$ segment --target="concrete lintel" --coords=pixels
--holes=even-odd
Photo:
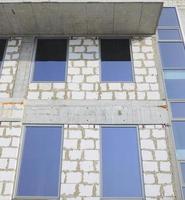
[[[158,0],[144,0],[140,1],[128,0],[127,1],[121,0],[80,0],[76,1],[66,0],[60,1],[62,0],[51,1],[47,0],[41,1],[36,0],[31,1],[24,0],[8,1],[0,0],[0,35],[52,35],[75,36],[86,36],[91,35],[102,36],[106,35],[110,36],[133,35],[147,35],[155,33],[163,3]]]
[[[27,100],[25,103],[25,110],[23,119],[23,123],[48,124],[111,124],[169,124],[169,120],[168,115],[166,103],[165,101],[138,101],[134,100],[124,101],[117,101],[101,100],[97,101],[86,100],[82,101],[74,100],[69,101],[57,100]]]
[[[24,98],[25,95],[27,91],[27,87],[29,82],[29,78],[31,69],[31,63],[32,65],[31,59],[32,61],[32,56],[34,45],[34,37],[23,37],[22,43],[21,46],[20,58],[19,58],[17,74],[16,75],[15,84],[13,92],[13,97],[16,98]]]

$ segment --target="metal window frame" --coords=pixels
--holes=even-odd
[[[158,38],[158,42],[175,41],[174,42],[178,41],[176,42],[180,42],[179,41],[183,42],[183,39],[182,34],[180,28],[181,27],[170,27],[166,28],[162,27],[159,27],[157,33]],[[171,40],[173,39],[168,40],[162,39],[159,38],[159,34],[158,31],[161,30],[167,30],[165,31],[170,30],[178,30],[178,31],[180,35],[180,39],[174,40],[175,39]]]
[[[175,184],[176,194],[176,198],[180,200],[185,200],[185,199],[183,196],[181,180],[181,172],[179,168],[179,160],[177,159],[176,152],[175,138],[174,137],[172,126],[173,121],[184,121],[184,120],[179,118],[177,119],[172,117],[171,103],[174,102],[178,103],[179,102],[185,102],[185,99],[172,99],[168,98],[167,94],[167,90],[165,82],[164,71],[167,70],[185,70],[185,68],[164,68],[161,61],[161,68],[162,80],[164,85],[164,89],[165,97],[168,107],[169,111],[168,113],[169,115],[170,125],[167,127],[165,128],[168,130],[169,136],[168,136],[171,148],[169,148],[171,154],[172,164],[172,170],[176,173],[173,173],[176,185]],[[171,8],[175,9],[177,18],[179,23],[179,26],[158,26],[158,29],[172,29],[172,27],[179,30],[181,34],[182,40],[180,41],[167,40],[168,43],[169,42],[180,42],[184,44],[185,47],[184,40],[184,35],[182,31],[182,27],[180,19],[178,12],[177,6],[172,6],[174,7],[163,7],[166,8]],[[159,45],[160,42],[166,42],[167,41],[162,40],[163,41],[159,40],[158,33],[157,31],[158,45],[158,47],[160,55],[159,59],[162,61]]]
[[[143,168],[141,152],[141,148],[139,132],[139,127],[136,125],[113,125],[109,124],[107,125],[101,125],[99,126],[100,134],[100,199],[103,200],[144,200],[145,198],[144,178],[143,175]],[[107,127],[118,128],[118,127],[125,128],[135,128],[136,130],[137,143],[138,153],[139,164],[140,172],[140,180],[142,196],[140,197],[104,197],[103,194],[103,174],[102,155],[103,157],[102,151],[103,147],[102,142],[102,129],[103,127]]]
[[[14,185],[12,199],[15,200],[59,200],[60,198],[61,189],[62,171],[62,161],[63,153],[64,135],[64,125],[58,124],[31,124],[25,123],[27,124],[23,124],[22,132],[20,140],[21,140],[19,149],[17,165],[16,169],[16,173]],[[60,155],[59,172],[58,191],[58,192],[57,196],[51,196],[53,197],[47,196],[20,196],[16,195],[17,193],[18,187],[18,183],[20,174],[22,159],[23,152],[24,148],[26,132],[26,127],[29,127],[27,126],[42,127],[60,127],[62,136],[61,137]]]
[[[135,79],[134,66],[133,51],[132,50],[132,39],[133,38],[124,36],[122,37],[110,37],[106,36],[108,37],[99,37],[99,58],[100,62],[98,63],[100,63],[99,67],[100,65],[99,70],[99,77],[100,83],[135,83]],[[107,39],[115,39],[113,40],[125,39],[129,40],[129,45],[130,57],[132,76],[131,78],[133,79],[129,81],[103,81],[102,78],[102,66],[101,51],[101,40],[105,40]]]
[[[55,36],[57,37],[53,36],[54,37],[48,36],[39,37],[41,36],[35,36],[34,41],[33,53],[32,55],[31,68],[29,80],[29,83],[65,83],[67,82],[67,78],[69,65],[69,39],[71,38],[67,37],[61,37]],[[62,81],[54,81],[56,80],[50,81],[33,81],[33,79],[35,68],[35,61],[37,48],[37,44],[39,39],[46,39],[50,40],[59,39],[63,39],[67,40],[66,53],[66,60],[65,71],[64,80]]]

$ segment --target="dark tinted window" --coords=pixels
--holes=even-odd
[[[6,45],[7,40],[5,39],[0,39],[0,68],[1,66],[1,62],[3,61],[4,53]]]
[[[175,8],[163,8],[162,11],[159,21],[159,26],[179,26],[177,15]]]
[[[130,51],[130,43],[128,39],[105,39],[101,40],[101,59],[102,63],[101,64],[101,80],[104,81],[132,81],[132,69]]]
[[[65,80],[66,62],[67,42],[67,40],[63,39],[39,39],[37,42],[37,46],[35,60],[35,64],[33,77],[33,81],[63,81]]]
[[[103,193],[103,197],[141,197],[142,195],[141,177],[140,170],[139,156],[138,149],[137,132],[136,128],[128,127],[102,127],[102,163],[103,187],[102,191]]]
[[[18,184],[17,192],[17,196],[47,196],[49,197],[58,196],[59,191],[60,177],[60,167],[61,147],[62,127],[50,127],[28,126],[26,128],[24,144],[22,155],[21,165]]]
[[[163,68],[185,68],[185,51],[184,44],[179,42],[172,43],[168,42],[161,42],[159,43],[161,55],[162,58]]]

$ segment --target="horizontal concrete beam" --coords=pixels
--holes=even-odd
[[[0,0],[0,35],[55,35],[70,36],[93,35],[99,36],[106,35],[110,36],[113,35],[146,35],[155,33],[163,3],[159,0],[137,1],[130,0],[126,1],[122,0],[81,0],[76,1],[66,0],[61,1],[61,0],[52,1],[46,0],[42,1],[34,0],[33,1],[27,0],[22,1],[20,0],[10,0],[8,1]]]
[[[29,100],[25,102],[23,122],[26,123],[30,123],[41,124],[45,123],[54,124],[169,124],[169,120],[168,115],[166,103],[165,101],[137,101],[133,100],[125,101],[114,101],[104,100],[94,101],[88,100],[84,101],[72,100],[74,101],[51,100]]]

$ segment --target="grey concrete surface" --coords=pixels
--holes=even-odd
[[[137,35],[154,34],[155,32],[162,6],[162,2],[158,1],[128,1],[113,1],[107,1],[44,1],[36,1],[32,2],[28,1],[0,1],[0,35],[29,35],[33,34],[44,35],[68,35],[72,36],[87,35]]]
[[[27,86],[29,81],[29,75],[30,75],[32,55],[34,46],[34,41],[33,43],[34,37],[24,37],[21,45],[22,45],[19,62],[16,77],[13,93],[13,97],[16,98],[23,98],[25,95],[27,90]]]
[[[24,109],[24,114],[23,123],[34,123],[67,124],[168,124],[169,122],[168,116],[168,112],[166,106],[165,101],[138,101],[134,100],[124,101],[114,100],[116,101],[103,100],[97,101],[86,100],[82,101],[74,100],[69,101],[57,100],[26,100]]]

